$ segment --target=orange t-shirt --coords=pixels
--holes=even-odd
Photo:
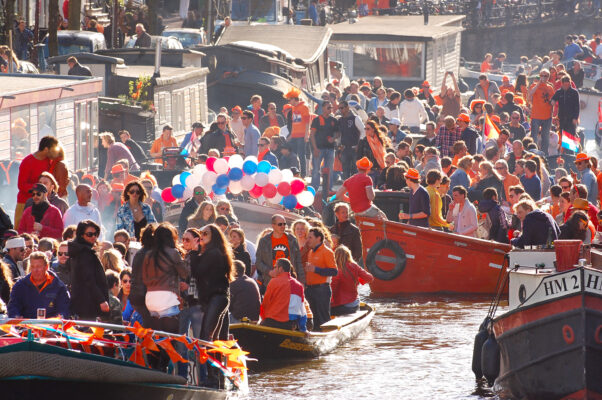
[[[291,254],[289,242],[286,234],[279,238],[275,238],[273,234],[271,238],[273,261],[273,265],[275,265],[276,261],[281,258],[286,258],[291,260]]]
[[[161,152],[164,147],[178,147],[176,139],[172,136],[166,143],[161,136],[154,141],[150,150],[151,153],[157,153]],[[155,159],[155,162],[159,163],[163,162],[161,158],[157,158],[159,159]]]
[[[310,264],[320,268],[332,268],[337,269],[334,252],[324,244],[315,249],[310,250],[308,257],[308,261]],[[314,285],[326,283],[330,283],[332,277],[320,275],[314,272],[306,272],[306,285]]]
[[[290,137],[293,138],[304,138],[306,134],[308,126],[310,122],[310,113],[309,109],[304,102],[300,102],[298,105],[293,107],[291,111],[292,113],[292,131]]]
[[[541,84],[535,92],[532,97],[532,105],[531,118],[534,119],[546,120],[552,117],[552,107],[550,103],[550,100],[553,96],[555,92],[554,88],[549,82],[545,86]],[[533,88],[535,84],[530,87]]]
[[[504,189],[506,198],[507,201],[509,197],[509,188],[512,186],[521,185],[520,180],[516,175],[510,174],[504,179],[503,180]]]
[[[480,70],[481,73],[485,73],[491,70],[491,64],[486,61],[483,61],[481,65]]]

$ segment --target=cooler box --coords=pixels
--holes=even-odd
[[[578,262],[581,250],[582,242],[581,240],[555,240],[554,244],[556,256],[556,270],[559,272],[565,271],[573,268]]]

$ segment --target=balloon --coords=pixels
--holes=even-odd
[[[301,209],[304,207],[298,203],[297,203],[295,207],[295,209]]]
[[[228,164],[226,160],[224,159],[217,159],[214,164],[213,167],[216,173],[219,174],[226,174],[228,171]]]
[[[211,188],[211,186],[215,183],[217,178],[217,174],[214,172],[210,171],[206,171],[202,178],[201,182],[205,188]]]
[[[277,195],[278,194],[277,189],[275,185],[271,183],[269,183],[263,187],[263,195],[267,198],[265,199],[270,199]]]
[[[276,195],[272,198],[267,198],[267,201],[273,204],[280,204],[283,198],[280,194],[276,193]],[[264,194],[265,192],[265,187],[264,189]]]
[[[241,185],[244,190],[251,190],[255,185],[254,179],[253,176],[247,175],[245,175],[241,180]]]
[[[263,191],[262,189],[263,188],[256,185],[249,191],[250,196],[254,198],[257,198],[261,196]]]
[[[190,172],[186,171],[185,171],[181,173],[179,179],[180,177],[180,183],[184,186],[186,186],[186,179],[192,175]]]
[[[172,178],[172,186],[176,185],[177,184],[181,184],[180,178],[180,174],[176,175]]]
[[[215,185],[221,188],[225,188],[229,185],[230,181],[227,175],[225,174],[220,174],[222,175],[218,175],[216,179]]]
[[[248,160],[243,163],[243,167],[242,168],[245,174],[250,175],[254,174],[257,170],[257,164],[251,160]]]
[[[291,187],[289,183],[284,181],[278,184],[278,186],[277,190],[279,194],[283,196],[287,196],[289,195],[291,191]]]
[[[186,178],[184,184],[186,188],[194,189],[194,187],[198,186],[202,177],[197,174],[198,175],[193,174],[189,174]]]
[[[306,190],[310,192],[315,196],[316,192],[316,191],[312,186],[308,186],[307,185]]]
[[[244,160],[239,154],[235,154],[230,157],[228,161],[228,165],[230,169],[237,168],[242,169],[243,164]]]
[[[215,157],[208,157],[205,164],[207,170],[215,172],[214,167],[214,163],[216,162],[217,158]]]
[[[258,160],[256,156],[249,155],[251,156],[247,156],[244,160],[244,162],[248,161],[252,161],[253,163],[258,164]]]
[[[279,168],[274,165],[271,165],[271,170],[274,170]]]
[[[235,195],[240,194],[243,190],[242,186],[240,182],[241,181],[231,181],[228,187],[228,188],[231,193]]]
[[[167,187],[169,188],[165,188],[161,193],[161,199],[167,203],[170,203],[176,200],[172,193],[172,189],[171,187]]]
[[[288,195],[283,198],[283,203],[284,207],[290,209],[294,209],[297,204],[297,200],[295,196],[293,195]]]
[[[274,185],[278,185],[282,180],[282,173],[281,171],[277,169],[272,169],[268,174],[269,182]]]
[[[212,191],[217,195],[225,194],[226,193],[227,187],[220,187],[216,185],[218,184],[214,184],[212,187]]]
[[[255,176],[255,184],[260,187],[264,187],[265,186],[269,183],[269,179],[267,174],[262,172],[258,172]]]
[[[296,197],[299,204],[304,207],[308,207],[312,205],[314,201],[314,195],[309,191],[304,191],[300,193],[296,196]]]
[[[206,165],[202,164],[197,164],[193,169],[193,174],[199,174],[202,176],[207,169]]]
[[[241,180],[243,176],[243,172],[241,168],[237,167],[231,167],[230,171],[228,173],[228,178],[232,181],[239,181]]]
[[[290,182],[295,177],[290,169],[283,169],[285,170],[281,170],[282,176],[282,181]]]
[[[185,187],[184,193],[182,198],[186,200],[192,197],[194,192],[194,188],[192,187]]]
[[[172,195],[176,198],[182,198],[184,194],[185,187],[184,186],[180,184],[177,184],[172,187]]]
[[[293,179],[290,184],[291,190],[291,194],[296,195],[300,193],[305,189],[305,185],[303,181],[300,179]]]
[[[271,168],[271,165],[268,161],[264,160],[263,159],[257,166],[257,172],[269,173]]]

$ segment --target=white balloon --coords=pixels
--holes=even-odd
[[[217,174],[215,172],[211,171],[206,171],[201,180],[202,184],[205,189],[209,188],[209,192],[211,191],[211,187],[215,184],[217,178]]]
[[[289,169],[285,169],[281,171],[282,177],[281,181],[284,181],[289,182],[293,180],[294,176],[291,170]]]
[[[205,164],[197,164],[193,169],[193,174],[198,174],[202,176],[207,169]]]
[[[268,174],[264,173],[257,173],[255,176],[255,184],[260,187],[262,187],[266,186],[269,182]]]
[[[282,181],[282,172],[278,169],[273,169],[268,173],[269,183],[270,183],[276,186]]]
[[[193,189],[200,181],[200,179],[197,179],[197,176],[192,174],[187,177],[185,182],[186,184],[186,188],[190,188]]]
[[[241,168],[242,170],[242,166],[244,161],[241,155],[237,154],[235,154],[231,156],[228,161],[228,165],[230,168],[231,169],[236,167],[237,168]]]
[[[190,186],[187,186],[184,191],[183,198],[185,200],[186,200],[192,197],[194,188]],[[187,181],[188,183],[188,178]]]
[[[180,178],[180,174],[178,174],[174,176],[172,180],[172,186],[176,185],[177,184],[181,184]]]
[[[213,167],[214,167],[214,171],[219,175],[220,174],[226,174],[228,171],[228,162],[224,159],[220,159],[222,158],[216,160]]]
[[[314,196],[311,192],[307,191],[302,191],[304,192],[299,193],[296,197],[299,204],[304,207],[308,207],[312,205],[314,201]]]
[[[240,181],[231,181],[228,187],[230,192],[235,195],[241,193],[243,190],[243,188]]]
[[[278,193],[276,193],[276,194],[273,198],[267,199],[266,200],[271,203],[274,204],[279,204],[283,197],[283,196]]]
[[[254,187],[255,183],[254,177],[250,175],[244,175],[240,182],[243,189],[249,191],[247,190],[251,190]]]
[[[249,160],[254,162],[255,164],[259,164],[257,163],[259,162],[256,156],[249,155],[251,156],[247,156],[244,160],[244,162],[249,161]]]

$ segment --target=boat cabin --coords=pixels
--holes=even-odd
[[[350,24],[341,23],[332,25],[333,32],[328,48],[329,59],[343,62],[347,76],[351,79],[358,79],[362,78],[370,80],[377,76],[382,78],[386,86],[400,90],[421,84],[424,80],[428,80],[433,88],[441,84],[445,71],[453,71],[457,77],[459,72],[462,24],[464,16],[446,15],[444,16],[431,16],[428,25],[424,25],[423,16],[369,16],[358,19],[356,23]]]

